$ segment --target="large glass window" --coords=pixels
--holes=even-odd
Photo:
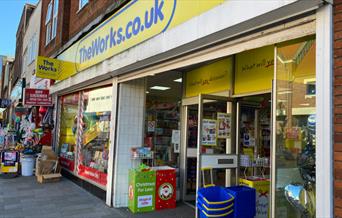
[[[79,161],[78,174],[91,180],[101,185],[105,186],[107,182],[108,153],[109,149],[110,126],[112,103],[112,87],[105,87],[83,92],[82,97],[83,113],[82,113],[79,126],[83,129],[79,132],[82,136],[81,151],[79,155]]]
[[[180,114],[179,109],[182,91],[182,74],[177,72],[167,72],[147,79],[146,104],[145,137],[144,141],[145,147],[150,148],[154,154],[154,164],[158,166],[163,166],[165,165],[178,168],[179,164],[180,140]]]
[[[288,43],[277,48],[276,92],[276,154],[275,158],[276,173],[276,177],[275,209],[276,217],[314,217],[315,215],[315,147],[315,115],[316,107],[315,84],[316,80],[315,67],[315,39],[308,39],[305,41],[297,41],[293,43]]]
[[[59,146],[60,162],[62,166],[70,171],[74,171],[75,161],[76,144],[77,142],[76,138],[77,134],[77,123],[78,111],[79,97],[79,93],[74,93],[76,94],[72,94],[65,96],[61,97],[60,101],[61,105],[60,128]]]

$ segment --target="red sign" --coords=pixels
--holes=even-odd
[[[47,89],[37,89],[25,88],[24,97],[24,103],[25,105],[36,106],[51,106],[52,104],[52,99],[49,93],[49,90]]]
[[[101,185],[106,186],[107,182],[107,174],[92,168],[82,165],[79,166],[79,171],[78,173],[79,175],[89,179]]]
[[[70,170],[72,173],[74,170],[75,162],[73,160],[69,160],[69,159],[63,157],[59,157],[59,161],[61,166],[66,169]]]

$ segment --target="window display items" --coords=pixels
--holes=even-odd
[[[205,146],[216,146],[217,142],[216,135],[216,130],[217,124],[216,120],[210,119],[203,119],[202,130],[202,145]]]
[[[59,154],[60,158],[59,159],[60,163],[63,168],[73,172],[75,168],[75,157],[74,153],[76,149],[76,138],[75,121],[77,123],[77,119],[79,99],[79,93],[74,93],[76,94],[72,94],[65,96],[61,97],[61,116],[60,123]]]
[[[217,137],[220,138],[229,138],[231,134],[231,119],[230,114],[224,113],[217,113],[218,135]]]
[[[107,175],[108,161],[109,143],[110,125],[111,117],[112,95],[111,97],[112,87],[104,87],[83,92],[83,109],[82,107],[83,118],[82,122],[83,126],[81,146],[79,157],[80,166],[78,170],[78,175],[82,176],[95,182],[103,186],[107,185]]]

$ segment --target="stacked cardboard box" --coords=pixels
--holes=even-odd
[[[37,159],[36,162],[36,173],[37,181],[40,183],[54,182],[59,181],[62,176],[61,177],[60,171],[61,169],[58,162],[58,156],[55,154],[50,146],[43,146],[41,154]]]

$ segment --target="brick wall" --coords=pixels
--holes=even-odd
[[[42,17],[41,22],[40,45],[39,54],[46,57],[52,56],[60,51],[62,47],[72,39],[88,32],[96,25],[104,19],[109,16],[116,11],[119,7],[123,5],[128,0],[89,0],[89,3],[85,5],[82,9],[79,9],[79,0],[59,0],[58,21],[57,33],[56,38],[51,41],[48,45],[45,45],[46,28],[45,23],[45,19],[47,12],[48,5],[51,0],[42,0]]]
[[[68,16],[64,13],[63,12],[64,8],[68,6],[68,4],[69,0],[59,0],[58,14],[57,29],[57,33],[55,38],[53,39],[46,45],[46,27],[45,23],[47,11],[48,6],[51,0],[42,0],[41,24],[40,36],[39,41],[39,55],[48,57],[54,54],[57,50],[59,48],[62,46],[62,39],[63,35],[68,31],[61,31],[63,26],[63,21],[65,21],[65,16]]]
[[[342,0],[334,0],[334,88],[334,151],[334,211],[335,217],[342,217]]]

